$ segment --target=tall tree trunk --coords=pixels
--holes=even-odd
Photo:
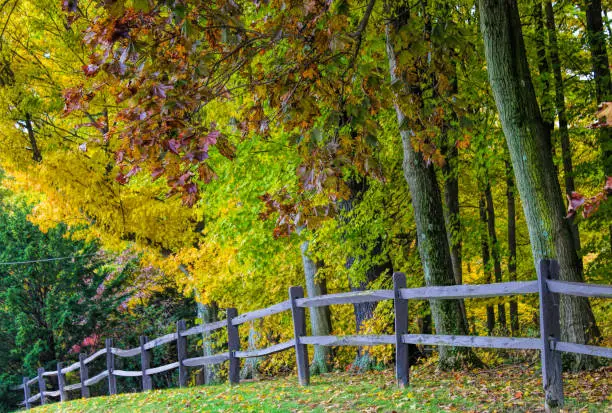
[[[445,163],[442,168],[444,179],[444,198],[446,207],[445,216],[446,225],[448,229],[448,237],[454,277],[457,285],[462,284],[462,261],[461,252],[462,246],[460,233],[461,229],[459,210],[459,192],[457,162],[458,164],[458,152],[456,146],[447,141],[443,153],[445,157]]]
[[[491,274],[490,257],[489,242],[486,229],[488,221],[485,198],[482,193],[479,200],[479,212],[481,224],[481,248],[483,263],[483,268],[485,275],[485,284],[491,284]],[[487,330],[489,335],[492,335],[495,327],[495,317],[494,308],[491,304],[486,306],[487,320]]]
[[[259,375],[258,368],[259,363],[263,360],[263,357],[250,357],[245,359],[242,367],[240,371],[240,380],[250,379],[254,379]],[[247,344],[248,345],[247,350],[252,351],[257,349],[257,345],[260,335],[256,330],[254,326],[254,322],[252,320],[249,324],[249,330]]]
[[[573,170],[568,123],[565,104],[564,85],[561,69],[553,7],[550,0],[545,0],[545,6],[551,62],[555,83],[555,104],[559,125],[558,131],[561,144],[563,166],[565,191],[568,196],[575,191],[574,174]],[[569,225],[573,234],[576,250],[580,251],[581,247],[578,227],[572,219]]]
[[[495,213],[490,183],[487,178],[487,183],[484,194],[485,195],[487,214],[487,226],[489,238],[491,253],[493,261],[495,280],[496,284],[502,282],[502,274],[501,263],[495,225]],[[499,326],[502,330],[506,330],[506,315],[504,302],[503,301],[498,304],[498,320]]]
[[[218,321],[218,307],[216,303],[204,304],[197,302],[197,317],[201,320],[202,324],[207,324]],[[202,368],[202,376],[201,380],[202,384],[215,384],[220,382],[218,365],[207,365]],[[211,356],[215,354],[214,343],[211,336],[211,332],[202,332],[202,338],[203,350],[202,352],[203,356]]]
[[[528,66],[517,5],[514,0],[479,0],[481,21],[489,78],[508,145],[530,235],[532,252],[535,263],[544,258],[558,259],[561,269],[560,279],[567,281],[583,281],[582,265],[576,251],[569,223],[564,219],[565,209],[551,154],[549,133],[542,120]],[[589,343],[599,335],[588,299],[561,295],[562,336],[564,340],[580,343]],[[574,367],[584,366],[586,356],[576,355]]]
[[[300,247],[306,283],[307,297],[314,297],[326,294],[327,292],[326,284],[324,279],[316,280],[317,265],[308,255],[309,241],[303,241]],[[322,306],[320,307],[314,307],[310,309],[310,319],[312,335],[331,335],[331,322],[329,306]],[[313,360],[310,369],[312,374],[325,373],[329,371],[329,366],[332,356],[332,347],[315,345]]]
[[[457,285],[462,285],[462,250],[461,229],[459,203],[458,166],[458,150],[454,142],[449,142],[449,137],[445,134],[442,138],[444,141],[442,147],[443,154],[445,157],[445,162],[442,168],[444,179],[444,197],[446,209],[444,215],[450,249],[451,259],[455,281]],[[463,301],[461,300],[462,314],[466,316],[465,323],[468,326],[467,315]]]
[[[601,0],[586,0],[587,40],[590,48],[595,83],[597,104],[612,101],[612,80],[610,75],[609,60],[607,53],[607,47],[606,36],[603,30],[603,24]],[[612,127],[604,127],[598,129],[598,137],[601,148],[604,174],[606,176],[612,176]],[[608,230],[610,237],[610,252],[612,252],[612,224],[610,224]]]
[[[513,170],[509,161],[505,159],[505,164],[506,184],[507,190],[506,194],[507,198],[507,221],[508,243],[508,277],[509,281],[517,281],[516,254],[517,247],[516,242],[516,217],[515,190]],[[512,335],[517,337],[519,330],[518,302],[514,295],[510,300],[509,306],[510,312],[510,324]]]
[[[433,165],[426,163],[421,153],[416,152],[412,145],[411,139],[413,132],[406,128],[406,115],[396,102],[395,107],[403,145],[404,160],[403,164],[404,174],[410,190],[418,237],[418,246],[424,273],[425,283],[429,285],[455,285],[455,280],[442,207],[441,195]],[[462,335],[468,333],[460,300],[429,300],[437,333]],[[388,9],[394,16],[393,22],[389,22],[386,27],[386,45],[392,85],[402,81],[396,73],[397,63],[394,48],[394,41],[400,28],[407,23],[409,10],[402,6],[389,2]],[[475,357],[469,348],[457,348],[440,346],[439,350],[440,358],[440,367],[445,369],[458,367],[465,361],[474,361]]]
[[[551,91],[551,74],[546,51],[545,32],[545,27],[541,0],[533,0],[533,12],[535,27],[535,42],[536,46],[539,75],[542,95],[540,104],[542,115],[542,119],[549,132],[551,138],[554,127],[554,109]],[[551,146],[554,155],[554,145]]]
[[[605,101],[612,101],[612,81],[610,76],[609,61],[607,50],[607,37],[604,31],[603,26],[602,9],[601,0],[587,0],[585,9],[587,28],[587,40],[590,48],[596,91],[597,104],[600,104]],[[598,133],[603,159],[604,172],[606,176],[612,176],[612,128],[600,128]]]

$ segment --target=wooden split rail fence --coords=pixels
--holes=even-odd
[[[295,348],[299,384],[305,386],[310,382],[307,345],[345,346],[395,345],[395,369],[398,387],[409,385],[409,344],[415,344],[510,349],[532,349],[541,351],[543,384],[547,408],[561,407],[563,403],[561,353],[565,352],[612,358],[612,348],[585,345],[560,341],[559,294],[587,297],[599,297],[612,298],[612,286],[558,281],[559,267],[556,261],[542,260],[537,267],[538,280],[477,285],[439,286],[406,289],[406,276],[402,273],[393,274],[394,289],[341,293],[305,298],[302,287],[290,287],[288,300],[267,308],[239,315],[234,308],[227,309],[227,319],[186,329],[184,321],[178,321],[176,332],[148,341],[146,337],[140,337],[140,346],[125,350],[114,347],[111,339],[106,339],[105,347],[89,356],[80,353],[79,361],[65,367],[59,362],[56,371],[45,371],[41,368],[35,378],[24,378],[22,384],[11,389],[24,391],[24,400],[21,404],[29,409],[35,401],[43,405],[52,397],[67,401],[69,392],[80,391],[81,397],[90,397],[89,386],[106,379],[109,394],[117,394],[116,377],[141,377],[143,391],[152,389],[151,375],[178,368],[178,383],[182,387],[187,385],[188,368],[229,362],[229,383],[238,384],[240,374],[240,359],[263,356]],[[485,337],[479,336],[408,334],[408,300],[482,298],[539,293],[540,309],[540,338]],[[395,335],[307,336],[305,309],[327,305],[377,302],[384,300],[394,300],[395,312]],[[293,318],[294,339],[262,349],[241,352],[238,326],[242,323],[290,310]],[[210,356],[187,358],[187,337],[219,329],[227,329],[228,351]],[[177,362],[151,368],[150,349],[176,341]],[[141,371],[115,370],[115,357],[139,357],[141,361]],[[106,370],[90,377],[88,364],[105,354]],[[67,385],[65,374],[79,369],[81,382]],[[58,390],[49,392],[46,388],[45,377],[57,376]],[[32,396],[29,388],[36,384],[39,392]]]

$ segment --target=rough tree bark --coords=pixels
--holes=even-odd
[[[197,317],[201,320],[202,324],[207,324],[218,321],[218,305],[214,302],[210,304],[203,304],[197,301]],[[201,380],[202,384],[215,384],[220,382],[218,365],[209,365],[202,367],[202,373]],[[203,332],[202,336],[203,349],[202,356],[211,356],[215,354],[211,332]]]
[[[541,0],[534,0],[533,7],[533,14],[535,26],[535,41],[539,74],[542,92],[540,105],[541,109],[543,123],[549,131],[549,136],[552,137],[552,133],[554,129],[554,111],[553,100],[551,92],[551,77],[550,68],[546,51],[545,32],[545,27]],[[553,155],[555,154],[554,145],[551,145]]]
[[[487,182],[484,193],[485,197],[487,213],[487,227],[488,231],[491,254],[493,260],[494,274],[496,283],[502,282],[502,276],[501,261],[499,251],[499,247],[496,233],[495,222],[495,213],[491,188],[490,183],[487,178]],[[506,327],[506,318],[505,305],[502,300],[498,305],[498,322],[500,329],[505,331]]]
[[[479,200],[479,211],[481,226],[481,250],[483,262],[483,268],[485,275],[485,283],[490,284],[492,279],[491,272],[489,243],[486,229],[488,221],[487,216],[486,203],[484,195],[482,193]],[[487,330],[489,335],[492,335],[495,327],[495,315],[494,308],[491,304],[486,306],[487,320]]]
[[[561,269],[560,278],[565,281],[583,281],[582,265],[576,251],[569,223],[564,219],[565,209],[551,154],[549,133],[542,120],[527,62],[517,3],[512,0],[479,0],[481,24],[485,47],[488,75],[506,138],[529,231],[533,258],[536,263],[542,258],[558,259]],[[561,295],[562,339],[578,343],[592,342],[599,334],[588,299]],[[572,366],[576,368],[584,366],[587,360],[586,356],[576,355]]]
[[[303,241],[300,247],[306,283],[307,297],[314,297],[327,294],[325,279],[316,279],[317,265],[308,255],[309,241]],[[320,307],[314,307],[310,309],[310,319],[312,335],[331,335],[331,322],[329,306],[322,306]],[[311,374],[318,374],[328,372],[332,356],[332,347],[315,345],[313,360],[310,366],[310,370]]]
[[[596,96],[598,105],[603,102],[612,100],[612,80],[610,75],[609,62],[607,51],[607,37],[604,31],[603,26],[602,9],[601,0],[590,0],[585,2],[586,24],[587,22],[587,39],[590,49],[595,83],[596,85]],[[612,128],[600,128],[598,134],[602,153],[604,172],[605,176],[612,176]]]
[[[403,145],[404,160],[403,164],[404,174],[410,190],[418,237],[418,246],[424,273],[426,285],[455,285],[455,280],[442,207],[442,199],[433,164],[427,164],[422,155],[413,148],[411,140],[414,132],[406,128],[406,115],[396,102],[395,109]],[[431,300],[430,305],[437,333],[442,334],[467,334],[468,331],[460,300]],[[389,2],[386,7],[393,17],[386,26],[386,45],[392,83],[404,82],[397,74],[398,65],[394,49],[396,34],[408,21],[409,8]],[[457,348],[440,346],[440,368],[457,368],[465,361],[474,361],[475,357],[469,348]]]
[[[546,16],[551,63],[555,84],[555,106],[558,118],[559,125],[558,129],[561,146],[565,189],[566,194],[570,195],[575,189],[573,166],[567,116],[565,104],[565,94],[556,31],[553,7],[550,0],[546,0],[545,5]],[[570,226],[574,237],[575,245],[577,252],[581,249],[579,232],[578,227],[572,220]]]
[[[517,249],[516,238],[516,217],[515,188],[513,171],[509,160],[505,160],[506,187],[507,205],[507,221],[508,243],[508,260],[507,264],[509,281],[517,281],[516,253]],[[510,300],[509,304],[510,316],[510,324],[512,336],[517,336],[519,331],[518,301],[514,295]]]

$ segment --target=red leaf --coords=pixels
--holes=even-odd
[[[92,77],[96,75],[99,70],[99,66],[94,64],[91,64],[87,65],[83,65],[82,68],[84,72],[87,77]]]
[[[120,172],[119,172],[116,177],[115,179],[118,183],[122,184],[126,184],[129,180],[125,175]]]
[[[174,139],[170,139],[167,143],[168,149],[175,154],[177,154],[178,156],[180,145],[180,143],[173,138]]]
[[[165,171],[166,170],[162,167],[157,167],[159,168],[155,168],[151,173],[151,176],[153,180],[155,180],[159,178]]]
[[[568,212],[566,216],[566,219],[572,218],[575,215],[578,208],[585,203],[585,201],[584,196],[577,192],[572,192],[571,195],[567,195],[568,201]]]
[[[166,98],[166,91],[169,90],[173,89],[173,86],[169,85],[158,84],[152,87],[152,94],[161,98]]]

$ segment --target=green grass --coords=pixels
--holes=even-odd
[[[469,412],[498,411],[542,411],[542,394],[539,367],[522,364],[491,369],[466,372],[437,372],[433,366],[421,366],[413,369],[411,386],[403,390],[396,388],[392,371],[371,372],[363,374],[332,373],[312,378],[312,385],[305,388],[299,387],[295,376],[258,381],[244,382],[236,386],[222,385],[193,387],[181,389],[157,390],[145,393],[136,393],[51,404],[37,408],[34,412],[282,412],[376,412],[409,411],[428,412],[451,411]],[[594,372],[564,375],[567,411],[602,412],[610,408],[610,393],[612,369],[604,368]]]

